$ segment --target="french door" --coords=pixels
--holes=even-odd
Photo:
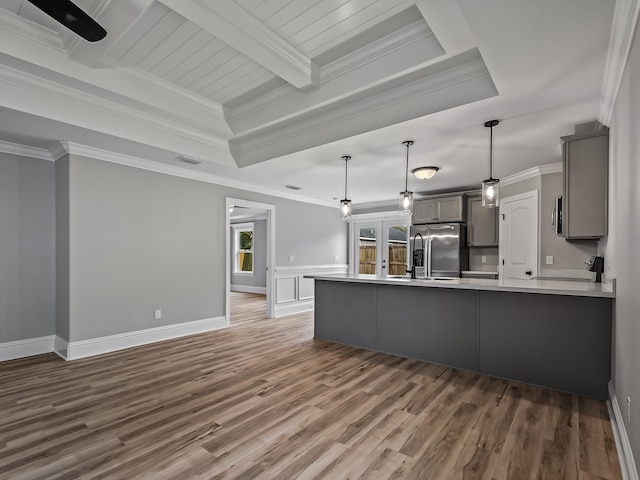
[[[410,224],[410,217],[403,217],[397,220],[365,221],[354,221],[351,238],[353,263],[352,271],[357,274],[384,277],[405,275],[408,266],[409,250],[408,240]]]

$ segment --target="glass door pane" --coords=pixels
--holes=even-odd
[[[386,275],[390,276],[402,276],[406,275],[408,246],[407,242],[408,230],[408,225],[390,225],[386,224],[385,228],[387,244],[386,253],[386,259],[387,269]]]
[[[378,255],[378,247],[377,234],[378,230],[376,226],[367,225],[367,226],[356,225],[355,231],[357,235],[356,248],[356,256],[358,259],[358,264],[356,273],[361,274],[377,275]]]

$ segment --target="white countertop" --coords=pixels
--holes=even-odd
[[[334,275],[305,275],[305,278],[356,283],[362,283],[392,285],[401,285],[413,287],[427,287],[495,291],[579,296],[615,298],[615,287],[609,283],[605,284],[580,281],[552,280],[513,280],[491,279],[456,278],[443,280],[412,279],[403,277],[399,278],[385,278],[367,275],[332,274]]]

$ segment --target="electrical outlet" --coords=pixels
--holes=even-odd
[[[335,261],[338,261],[339,259],[339,255],[335,255],[334,258]]]
[[[631,423],[631,398],[629,397],[627,397],[627,422]]]
[[[487,259],[487,257],[485,256],[481,256],[481,261],[482,263],[486,263]]]
[[[161,319],[162,315],[162,313],[160,309],[156,309],[158,310],[155,310],[154,315],[155,319]]]
[[[289,262],[294,262],[294,256],[292,255],[290,256],[289,257]]]
[[[546,255],[546,264],[548,265],[552,265],[554,262],[554,257],[552,255],[548,255],[547,257]]]

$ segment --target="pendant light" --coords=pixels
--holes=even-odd
[[[347,197],[347,190],[348,168],[348,161],[352,158],[349,156],[343,156],[342,158],[345,162],[345,198],[340,201],[341,219],[347,221],[351,216],[351,201]]]
[[[408,175],[409,153],[409,149],[414,143],[414,141],[409,140],[402,142],[406,147],[407,152],[406,155],[406,162],[405,185],[405,190],[402,192],[400,192],[399,207],[400,213],[403,215],[411,215],[413,206],[413,192],[408,191]]]
[[[499,179],[494,179],[492,176],[493,162],[493,128],[499,124],[499,120],[491,120],[484,123],[485,127],[490,128],[490,177],[482,182],[482,206],[485,207],[494,208],[499,206]]]

